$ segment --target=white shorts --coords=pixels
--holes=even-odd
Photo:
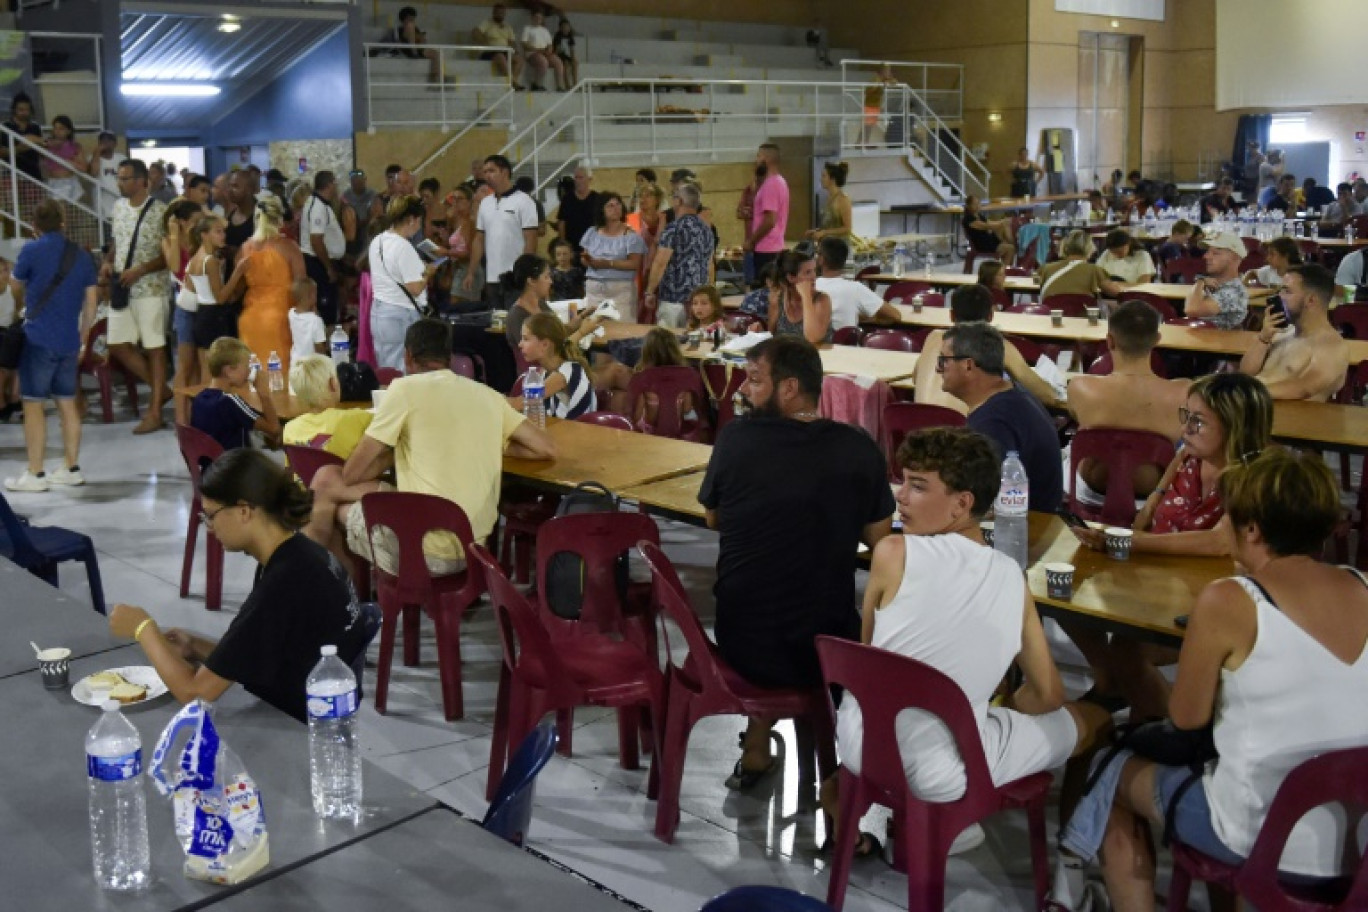
[[[166,344],[166,327],[169,310],[169,299],[164,296],[131,297],[128,307],[122,310],[110,309],[108,315],[107,343],[111,345],[122,344],[139,344],[146,349],[163,348]]]
[[[367,526],[359,501],[348,512],[346,523],[346,539],[349,550],[365,559],[386,573],[397,575],[399,562],[398,539],[390,529],[383,527],[376,528],[373,540],[367,534]],[[429,573],[433,576],[442,576],[462,572],[467,565],[464,559],[447,559],[427,553],[433,543],[425,540],[425,560]],[[395,490],[390,485],[382,484],[380,490]],[[435,536],[441,533],[430,533]]]

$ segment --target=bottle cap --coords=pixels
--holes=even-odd
[[[323,645],[320,650],[321,655],[326,657],[329,656],[337,656],[337,646],[333,645]]]

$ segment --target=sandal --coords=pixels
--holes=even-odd
[[[862,831],[858,835],[857,840],[853,854],[853,858],[860,859],[875,857],[882,859],[884,855],[884,846],[877,837],[870,833]],[[817,850],[823,855],[829,855],[832,850],[832,838],[828,837]]]
[[[738,760],[735,765],[733,772],[725,781],[726,788],[736,791],[746,791],[752,788],[762,779],[777,769],[778,765],[776,760],[772,758],[765,768],[757,770],[750,770],[743,768],[742,761]]]

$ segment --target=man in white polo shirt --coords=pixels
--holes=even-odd
[[[831,302],[831,325],[834,330],[857,326],[862,322],[895,323],[900,314],[892,304],[887,303],[863,283],[844,278],[843,271],[849,252],[849,244],[841,237],[830,236],[821,239],[817,251],[818,276],[815,289],[828,295]]]
[[[334,172],[325,170],[317,173],[314,179],[314,192],[303,206],[302,220],[307,229],[307,236],[301,231],[301,242],[307,273],[317,286],[317,312],[327,326],[335,325],[338,321],[337,269],[335,263],[346,251],[346,242],[339,218],[333,208],[337,192]]]
[[[538,213],[533,199],[513,186],[510,160],[498,154],[485,158],[483,169],[485,180],[493,192],[482,201],[477,214],[475,236],[470,247],[470,263],[477,263],[485,259],[487,281],[484,297],[496,306],[502,306],[499,278],[510,270],[519,255],[536,253],[538,234]],[[473,290],[473,270],[469,270],[462,286],[467,291]]]

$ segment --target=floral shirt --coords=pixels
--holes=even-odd
[[[148,210],[138,228],[138,220],[142,210],[134,207],[125,199],[120,199],[113,209],[112,217],[115,252],[113,265],[116,273],[128,268],[133,268],[162,256],[161,243],[163,237],[162,222],[166,204],[150,197],[144,203]],[[163,269],[142,277],[130,290],[130,297],[167,297],[169,293],[168,273]],[[130,262],[127,255],[137,226],[137,244]]]
[[[694,213],[673,220],[663,231],[658,242],[659,248],[672,250],[672,254],[656,291],[659,302],[686,304],[695,288],[707,283],[714,249],[714,239],[711,229]]]
[[[1248,292],[1238,277],[1218,286],[1210,295],[1219,305],[1218,315],[1201,318],[1209,320],[1224,329],[1239,329],[1243,327],[1248,311]]]
[[[1215,491],[1204,497],[1201,480],[1201,460],[1190,456],[1185,458],[1170,488],[1163,496],[1153,516],[1150,531],[1157,534],[1206,530],[1214,527],[1224,514],[1223,504]]]

